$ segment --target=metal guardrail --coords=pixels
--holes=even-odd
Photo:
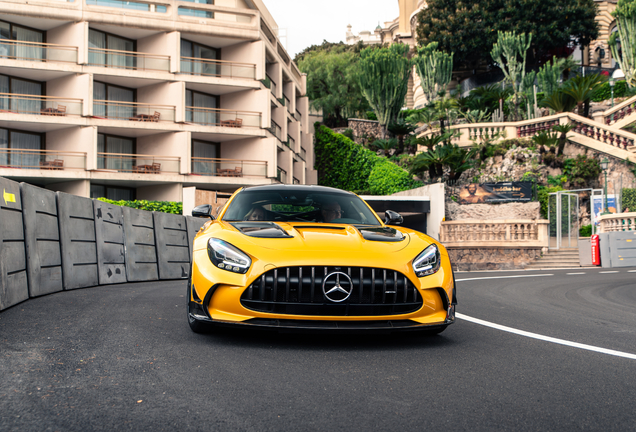
[[[61,116],[72,115],[81,116],[83,103],[82,99],[57,97],[50,96],[6,93],[0,93],[0,112],[53,116]]]
[[[150,155],[136,154],[125,154],[97,152],[97,171],[114,172],[121,172],[145,174],[176,173],[180,173],[180,157]]]
[[[95,100],[93,106],[93,118],[100,118],[144,122],[175,121],[175,106],[149,104],[130,102],[103,100]]]
[[[253,161],[229,159],[213,158],[191,157],[191,173],[194,175],[232,177],[267,177],[267,161]]]
[[[77,63],[78,55],[78,48],[73,46],[68,46],[53,44],[23,41],[0,39],[0,58],[6,58],[16,60],[23,60],[43,62],[58,62]]]
[[[181,57],[181,62],[180,73],[184,74],[221,77],[240,78],[255,79],[255,64],[231,62],[219,60],[213,60],[189,57]]]
[[[203,125],[216,126],[222,126],[235,128],[250,127],[260,127],[261,119],[261,114],[257,112],[228,110],[213,108],[198,107],[186,106],[186,122]]]
[[[88,59],[89,66],[99,66],[111,68],[117,68],[137,70],[145,70],[166,71],[170,71],[170,56],[137,52],[124,51],[98,48],[89,48]]]
[[[37,150],[8,148],[0,148],[0,169],[5,168],[35,169],[44,170],[84,170],[86,166],[86,153],[80,152],[49,150]]]

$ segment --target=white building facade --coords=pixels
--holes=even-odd
[[[276,183],[315,184],[317,175],[313,167],[313,138],[309,122],[305,79],[275,36],[276,24],[261,0],[200,0],[196,1],[150,0],[3,0],[0,4],[0,176],[82,196],[115,198],[182,201],[184,187],[232,193],[240,186]]]

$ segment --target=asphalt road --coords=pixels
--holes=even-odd
[[[572,347],[491,328],[462,319],[438,336],[429,337],[413,335],[327,336],[220,331],[206,335],[193,334],[187,325],[185,313],[185,281],[119,285],[57,293],[28,301],[0,313],[0,431],[181,430],[388,430],[532,430],[636,430],[636,359]],[[601,269],[560,271],[457,273],[460,314],[536,334],[636,355],[636,272],[601,273]]]

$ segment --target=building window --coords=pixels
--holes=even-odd
[[[0,110],[10,111],[24,113],[40,114],[42,106],[42,100],[34,98],[32,99],[12,95],[28,95],[41,96],[43,93],[44,85],[40,82],[22,79],[4,75],[0,75]]]
[[[135,189],[131,188],[118,187],[114,187],[103,185],[95,184],[91,184],[90,189],[90,197],[94,199],[99,198],[105,198],[113,200],[126,200],[131,201],[135,199]]]
[[[93,84],[93,95],[94,105],[93,112],[94,116],[100,117],[120,119],[128,120],[134,116],[134,106],[132,105],[136,100],[136,90],[95,81]]]
[[[186,121],[199,124],[212,125],[218,125],[219,114],[216,110],[219,106],[219,96],[212,95],[190,90],[186,90]]]
[[[119,51],[136,52],[136,44],[134,40],[121,37],[89,28],[89,57],[88,61],[90,65],[93,65],[132,69],[136,67],[136,56],[120,52]]]
[[[44,149],[44,138],[42,134],[31,133],[23,131],[4,129],[0,129],[0,166],[17,167],[39,169],[41,153],[38,151]]]
[[[18,25],[8,22],[0,20],[0,39],[6,40],[39,43],[45,42],[45,33],[42,31]],[[44,60],[44,51],[42,47],[26,44],[3,43],[0,40],[0,57],[16,58],[30,60]]]
[[[144,11],[163,13],[167,12],[167,7],[162,5],[157,5],[145,3],[131,1],[121,0],[86,0],[86,5],[92,5],[106,7],[111,7]]]
[[[209,142],[198,140],[192,140],[192,173],[196,174],[213,175],[217,173],[217,160],[220,156],[220,143]]]
[[[105,169],[129,172],[133,171],[135,158],[136,142],[135,138],[124,137],[102,134],[98,134],[98,152],[97,163],[98,169]]]
[[[214,18],[214,11],[192,9],[180,6],[178,9],[178,15],[195,17],[202,18]],[[183,0],[188,2],[202,4],[214,5],[214,0]]]
[[[220,60],[220,51],[214,48],[210,47],[186,40],[181,39],[181,72],[184,73],[200,75],[220,75],[220,66],[215,62],[205,61],[208,60]],[[202,59],[200,60],[193,60],[195,59]]]

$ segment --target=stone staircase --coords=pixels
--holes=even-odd
[[[580,267],[578,248],[564,248],[559,250],[551,250],[540,258],[532,263],[526,266],[525,270],[551,269],[562,268],[573,268]]]

